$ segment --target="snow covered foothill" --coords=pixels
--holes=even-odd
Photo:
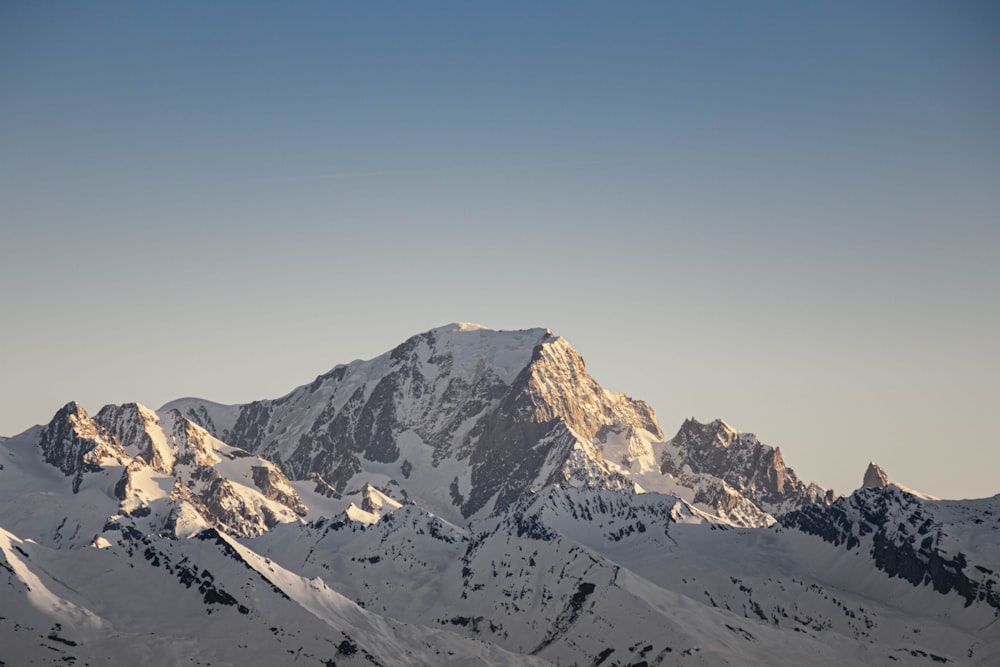
[[[63,664],[67,662],[119,665],[170,665],[190,661],[212,664],[282,664],[291,659],[307,664],[403,666],[411,664],[492,665],[545,664],[441,629],[409,626],[365,611],[325,585],[321,579],[304,579],[252,552],[211,528],[188,540],[172,540],[146,535],[126,525],[102,549],[54,550],[21,541],[1,531],[0,538],[0,659],[16,664]]]
[[[925,664],[913,651],[954,661],[972,650],[975,664],[988,664],[997,646],[983,629],[995,617],[986,609],[961,611],[960,601],[945,602],[926,590],[921,599],[904,599],[913,589],[816,538],[783,528],[749,529],[733,526],[674,497],[655,494],[630,495],[591,489],[548,487],[497,517],[473,523],[468,530],[446,525],[417,507],[407,506],[372,526],[342,521],[308,527],[288,525],[246,543],[289,568],[321,576],[365,607],[401,620],[435,619],[441,624],[517,651],[527,651],[567,665],[614,647],[618,652],[645,637],[669,640],[656,651],[698,649],[705,664],[717,664],[739,654],[745,664],[792,663],[812,654],[812,664]],[[761,643],[762,654],[732,642],[735,637]],[[613,647],[594,640],[613,629],[619,639]],[[650,656],[652,650],[628,655],[634,663]],[[873,589],[887,597],[871,600]],[[617,622],[628,617],[627,630]]]

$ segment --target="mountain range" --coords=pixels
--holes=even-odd
[[[234,406],[185,397],[153,410],[137,403],[106,406],[92,415],[70,401],[47,423],[0,441],[0,665],[212,664],[423,665],[747,665],[998,664],[1000,656],[1000,499],[940,500],[896,484],[873,462],[864,473],[862,487],[845,497],[797,477],[779,450],[720,421],[685,420],[672,436],[663,430],[649,404],[600,387],[569,342],[546,329],[499,331],[455,323],[414,336],[377,358],[340,365],[278,398]]]

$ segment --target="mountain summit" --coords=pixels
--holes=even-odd
[[[779,452],[759,443],[754,437],[714,423],[706,430],[689,421],[668,447],[653,410],[646,403],[603,389],[588,372],[583,357],[563,338],[544,328],[497,332],[471,324],[453,324],[416,335],[380,357],[339,366],[280,398],[227,407],[195,399],[181,399],[160,409],[176,409],[224,442],[279,463],[292,479],[323,478],[339,495],[354,493],[370,483],[399,501],[413,500],[455,523],[501,511],[524,492],[555,483],[631,492],[655,490],[676,493],[750,526],[762,522],[769,513],[833,499],[824,489],[803,484],[784,466]]]
[[[886,472],[874,462],[870,462],[863,479],[862,488],[880,489],[889,485],[890,481]]]

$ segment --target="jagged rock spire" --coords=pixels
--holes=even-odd
[[[863,479],[862,488],[870,488],[877,489],[886,487],[889,483],[889,478],[886,472],[874,462],[870,462]]]

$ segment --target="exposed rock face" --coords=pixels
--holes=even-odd
[[[106,428],[114,435],[131,455],[140,456],[155,470],[168,474],[172,474],[177,452],[168,445],[159,426],[160,420],[155,412],[137,403],[129,403],[121,405],[106,405],[95,415],[94,420]]]
[[[130,403],[122,405],[108,405],[101,409],[94,419],[119,439],[125,450],[133,455],[142,457],[153,469],[166,474],[173,474],[176,465],[193,465],[212,466],[221,460],[210,444],[211,434],[176,410],[168,410],[162,416],[140,404]]]
[[[316,483],[312,492],[328,498],[340,498],[341,496],[336,490],[336,489],[324,480],[322,476],[317,473],[314,473],[307,478]]]
[[[544,329],[510,333],[509,338],[487,331],[467,331],[445,328],[414,336],[390,352],[368,362],[357,362],[336,368],[279,400],[254,402],[242,407],[232,429],[221,436],[232,444],[279,461],[294,479],[304,479],[317,472],[341,494],[351,479],[362,470],[361,460],[383,464],[401,463],[398,437],[409,430],[431,449],[434,466],[447,457],[468,456],[468,452],[458,452],[475,420],[491,410],[508,390],[516,361],[496,359],[497,355],[517,356],[521,347],[525,363],[533,346],[547,335]]]
[[[645,430],[661,441],[663,434],[652,410],[646,403],[604,390],[588,373],[584,359],[562,338],[550,338],[534,349],[531,362],[515,383],[514,391],[519,394],[520,408],[532,414],[534,421],[543,422],[561,418],[575,433],[593,440],[599,431],[613,425],[622,425]]]
[[[78,404],[71,403],[58,412],[50,424],[39,430],[37,440],[45,461],[72,477],[74,494],[79,491],[85,473],[101,471],[106,466],[125,466],[110,495],[118,502],[118,516],[145,519],[158,530],[163,526],[169,534],[189,536],[198,530],[213,526],[237,536],[259,535],[280,522],[292,521],[307,513],[308,509],[280,469],[276,465],[220,441],[176,410],[169,410],[160,415],[139,404],[109,405],[92,420]],[[164,482],[173,483],[168,505],[164,496]]]
[[[465,517],[474,514],[495,497],[494,510],[502,510],[534,483],[576,482],[617,490],[635,491],[635,484],[605,464],[602,454],[591,442],[608,429],[643,429],[654,438],[662,439],[662,432],[651,409],[645,403],[605,391],[588,373],[583,359],[563,338],[549,338],[533,350],[531,361],[518,376],[494,413],[480,421],[467,438],[466,447],[471,446],[471,438],[478,435],[470,459],[472,466],[472,489],[462,507]],[[544,469],[552,470],[545,479],[538,479]]]
[[[745,496],[723,480],[705,475],[706,479],[702,479],[698,482],[693,500],[694,504],[701,504],[712,508],[713,512],[721,518],[736,524],[751,527],[761,527],[773,525],[776,521],[771,514],[766,512]]]
[[[261,534],[281,522],[292,520],[295,515],[305,515],[307,508],[279,468],[272,464],[261,460],[238,448],[230,447],[215,439],[204,429],[174,410],[164,416],[167,438],[176,453],[175,476],[187,486],[181,499],[190,502],[208,523],[237,536],[252,536]],[[217,467],[225,459],[242,462],[245,478],[232,479],[222,474]],[[271,505],[265,500],[272,500],[281,505]]]
[[[131,497],[137,485],[133,482],[135,477],[147,464],[142,457],[136,456],[123,471],[122,475],[115,487],[115,497],[121,501],[126,501]]]
[[[777,515],[811,504],[830,504],[834,498],[833,492],[811,483],[807,485],[796,476],[793,470],[785,465],[779,449],[761,443],[754,434],[737,432],[720,419],[704,425],[693,418],[686,421],[666,447],[661,462],[661,472],[675,476],[692,487],[701,487],[697,476],[706,475],[723,480],[728,487],[738,492],[766,512]],[[723,495],[715,499],[706,494],[702,501],[713,506],[723,506],[732,502],[723,496],[730,495],[720,486]]]
[[[204,467],[210,467],[220,462],[221,458],[210,443],[211,435],[201,427],[183,416],[179,411],[173,410],[165,415],[164,431],[167,441],[176,453],[176,465],[182,465]]]
[[[395,469],[394,481],[410,496],[414,485],[425,484],[446,468],[460,471],[435,485],[450,489],[444,499],[465,518],[504,508],[528,488],[538,488],[550,481],[600,485],[604,488],[635,491],[635,484],[605,460],[593,439],[610,431],[627,434],[635,446],[631,456],[656,460],[647,442],[664,437],[652,411],[645,403],[605,391],[587,373],[584,360],[562,339],[543,329],[498,332],[467,325],[452,325],[414,336],[377,359],[340,366],[282,398],[239,406],[231,427],[214,434],[228,443],[278,462],[293,480],[319,476],[340,495],[370,470]],[[183,413],[195,419],[208,410],[188,400]]]
[[[862,488],[880,489],[889,485],[889,479],[887,473],[879,466],[875,462],[870,462],[864,476]]]
[[[84,409],[77,402],[71,402],[58,411],[52,420],[40,432],[39,446],[46,462],[56,467],[73,480],[73,493],[78,492],[84,473],[100,471],[102,465],[128,465],[129,457],[113,434],[90,418]]]
[[[171,501],[170,508],[163,529],[165,534],[175,539],[184,538],[190,538],[209,525],[195,505],[196,501],[184,483],[178,479],[174,483],[169,497]]]
[[[278,524],[281,519],[266,505],[262,505],[249,512],[245,502],[245,496],[238,492],[231,481],[223,477],[213,469],[202,481],[200,491],[196,498],[200,512],[213,523],[224,526],[227,532],[241,536],[259,535]]]
[[[254,483],[265,497],[278,502],[288,507],[301,516],[306,514],[308,510],[285,476],[278,468],[272,465],[252,466],[252,475]]]
[[[782,524],[822,538],[826,542],[852,550],[860,547],[868,551],[876,567],[892,577],[899,577],[916,586],[930,585],[943,595],[955,591],[965,599],[967,606],[981,602],[1000,610],[1000,575],[991,567],[969,562],[964,550],[975,545],[985,517],[994,523],[1000,520],[1000,497],[970,501],[940,501],[921,498],[897,486],[891,485],[880,488],[861,488],[849,497],[839,499],[828,507],[813,505],[787,515],[781,519]]]

